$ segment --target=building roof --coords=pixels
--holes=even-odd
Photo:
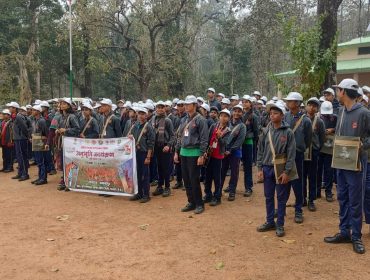
[[[340,48],[356,46],[367,44],[370,44],[370,36],[366,37],[363,37],[355,38],[349,41],[338,44],[338,48]]]

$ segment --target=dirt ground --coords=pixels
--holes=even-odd
[[[249,199],[243,197],[240,183],[236,201],[228,202],[225,198],[220,206],[213,208],[206,206],[206,211],[200,215],[181,213],[180,208],[186,204],[185,191],[175,190],[169,198],[156,197],[146,204],[131,202],[126,198],[120,197],[106,198],[91,194],[57,192],[56,187],[59,176],[50,176],[48,185],[40,187],[32,186],[29,181],[21,182],[10,179],[11,175],[0,173],[0,279],[165,279],[356,279],[370,279],[370,238],[368,225],[363,226],[363,240],[368,251],[364,256],[353,253],[351,244],[331,245],[323,243],[323,237],[338,232],[338,202],[329,203],[322,199],[317,201],[318,211],[314,213],[305,212],[305,221],[301,226],[293,222],[294,210],[291,206],[287,210],[285,238],[277,238],[274,232],[258,233],[255,228],[266,220],[262,185],[256,185],[253,196]],[[33,167],[31,173],[33,179],[37,169]]]

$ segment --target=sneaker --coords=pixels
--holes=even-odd
[[[294,219],[295,223],[301,224],[302,222],[303,224],[303,214],[301,213],[295,213],[295,217]]]
[[[48,183],[47,180],[40,180],[36,182],[35,185],[44,185]]]
[[[38,179],[31,181],[31,184],[34,184],[40,180]]]
[[[177,181],[176,184],[171,188],[176,189],[181,189],[183,186],[182,180],[181,182]]]
[[[353,248],[354,252],[358,253],[359,254],[364,254],[365,252],[365,248],[362,242],[362,240],[358,239],[360,240],[356,240],[352,241],[353,245]]]
[[[235,199],[235,194],[234,193],[229,193],[228,200],[229,201],[234,201]]]
[[[158,185],[158,181],[154,180],[156,181],[151,182],[150,185],[151,186],[157,186]]]
[[[310,202],[309,201],[308,206],[309,211],[314,212],[317,210],[315,205],[314,202]]]
[[[279,237],[283,237],[285,234],[284,227],[282,226],[277,226],[276,229],[276,236]]]
[[[216,206],[220,204],[221,204],[221,199],[213,198],[211,202],[208,204],[211,206]]]
[[[195,210],[196,207],[194,207],[196,206],[190,203],[188,203],[185,207],[181,209],[181,212],[188,212],[194,210]]]
[[[11,179],[20,179],[22,177],[20,175],[16,175],[16,176],[11,177]]]
[[[140,199],[140,203],[146,203],[150,201],[150,197],[149,196],[145,196]]]
[[[244,197],[250,197],[252,195],[253,191],[251,189],[247,189],[244,193]]]
[[[155,196],[162,195],[163,193],[163,188],[161,187],[157,187],[153,193],[152,192],[153,196]]]
[[[229,193],[230,191],[229,187],[223,190],[225,193]]]
[[[170,188],[165,188],[162,195],[164,197],[169,197],[171,193],[171,192]]]
[[[210,203],[212,201],[212,197],[210,197],[206,195],[203,197],[203,203]]]
[[[326,194],[326,201],[329,202],[333,202],[334,200],[333,194]]]
[[[200,205],[202,206],[197,206],[195,209],[194,213],[196,214],[200,214],[204,212],[205,209],[204,206]]]
[[[25,181],[30,179],[29,175],[25,175],[27,176],[22,176],[17,180],[20,181]]]
[[[267,223],[267,222],[261,225],[262,226],[257,227],[257,231],[260,232],[264,232],[276,229],[276,227],[275,223],[273,224]]]

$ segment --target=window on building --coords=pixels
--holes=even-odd
[[[370,47],[359,47],[358,50],[358,55],[366,55],[370,54]]]

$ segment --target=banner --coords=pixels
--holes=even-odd
[[[65,184],[69,189],[73,191],[125,196],[131,196],[138,193],[136,167],[135,144],[135,140],[127,138],[97,139],[87,139],[81,138],[63,137],[63,149],[64,171]]]

